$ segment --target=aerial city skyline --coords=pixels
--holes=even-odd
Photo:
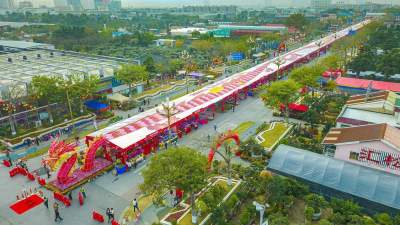
[[[330,4],[363,4],[368,3],[391,4],[395,5],[400,4],[400,0],[283,0],[279,1],[265,0],[255,0],[247,2],[236,0],[223,0],[215,2],[205,0],[201,1],[187,0],[145,0],[147,1],[139,0],[115,0],[120,3],[122,7],[136,8],[145,7],[155,8],[160,7],[179,7],[187,5],[235,5],[243,7],[252,7],[262,5],[266,6],[285,7],[304,7],[312,5],[312,1],[323,2],[327,2]],[[32,4],[33,7],[47,6],[48,7],[60,6],[69,4],[74,5],[79,1],[83,8],[90,9],[94,8],[96,0],[25,0],[0,0],[0,7],[4,9],[6,5],[12,5],[16,7],[22,2],[23,5],[28,5]],[[108,1],[97,1],[100,2],[110,2]]]

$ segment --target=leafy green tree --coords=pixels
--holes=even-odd
[[[400,224],[400,214],[398,214],[394,217],[393,221],[394,219],[394,224]]]
[[[305,28],[308,23],[308,21],[305,16],[306,15],[299,13],[295,13],[297,14],[292,14],[286,19],[286,23],[288,26],[292,26],[301,31],[304,31]]]
[[[274,225],[289,225],[289,221],[287,216],[285,216],[281,213],[273,213],[275,214],[271,214],[268,218],[269,218],[269,224]]]
[[[320,83],[318,81],[324,71],[324,69],[320,64],[316,64],[312,66],[303,66],[295,69],[289,74],[289,78],[292,79],[304,87],[311,87],[314,94],[314,89],[320,87]]]
[[[335,224],[347,224],[352,220],[352,216],[357,216],[361,215],[361,207],[357,204],[349,200],[345,200],[334,198],[331,201],[330,205],[334,213],[329,219],[329,220]]]
[[[270,86],[265,86],[261,87],[266,91],[261,96],[262,99],[266,105],[279,111],[282,104],[285,108],[285,119],[287,123],[289,119],[289,104],[293,102],[298,98],[297,94],[299,89],[299,85],[294,81],[290,79],[291,80],[273,82]]]
[[[386,213],[380,213],[376,215],[375,218],[379,225],[394,225],[393,221],[390,215]]]
[[[356,57],[349,63],[348,67],[350,68],[359,75],[360,72],[365,71],[375,71],[376,69],[376,59],[377,55],[375,54],[376,50],[368,47],[363,47],[360,51],[357,57]]]
[[[34,76],[30,84],[30,94],[34,95],[37,100],[39,101],[39,105],[54,103],[62,101],[62,91],[61,87],[57,86],[57,83],[61,82],[62,78],[58,76],[45,76],[40,75],[38,76]]]
[[[324,197],[316,194],[311,194],[307,195],[305,198],[307,205],[308,206],[312,208],[313,208],[314,212],[317,213],[321,212],[321,208],[322,209],[328,206],[328,204]]]
[[[205,52],[210,50],[212,46],[212,42],[209,40],[196,40],[192,42],[192,47],[197,50],[201,52]]]
[[[391,75],[398,74],[400,73],[400,47],[398,50],[397,48],[386,52],[385,53],[380,59],[377,66],[377,69],[387,76]]]
[[[156,72],[155,63],[153,57],[150,56],[148,57],[143,61],[143,65],[146,66],[147,71],[152,72],[152,73]]]
[[[325,219],[323,219],[319,221],[318,225],[334,225],[332,223]]]
[[[183,68],[184,64],[184,62],[180,59],[174,59],[169,62],[169,72],[174,75],[176,75],[179,70]]]
[[[315,212],[313,208],[311,207],[306,206],[305,208],[305,212],[304,212],[306,220],[311,222],[314,214]]]
[[[266,192],[268,201],[272,207],[276,207],[278,209],[283,209],[292,203],[293,203],[294,199],[302,196],[308,192],[307,187],[294,180],[285,178],[278,176],[273,176],[268,182],[266,186]]]
[[[143,172],[144,181],[140,188],[146,193],[154,195],[156,199],[160,199],[164,193],[172,189],[179,188],[189,195],[192,209],[192,222],[196,221],[197,211],[195,205],[195,194],[201,190],[206,185],[208,176],[207,171],[207,158],[195,150],[185,147],[181,147],[177,148],[174,148],[156,155],[151,159],[149,165]]]
[[[325,70],[330,69],[335,69],[342,68],[344,62],[338,54],[332,54],[330,55],[325,57],[320,60],[319,63],[322,65]]]
[[[68,89],[71,93],[71,97],[79,103],[79,105],[81,113],[83,113],[83,109],[84,101],[92,97],[98,90],[100,80],[98,76],[94,75],[86,75],[86,76],[78,74],[74,74],[70,76],[65,80],[64,79],[64,83],[63,87]]]
[[[134,84],[139,82],[143,82],[147,80],[149,76],[149,74],[145,66],[129,64],[125,64],[117,71],[115,77],[119,80],[123,82],[128,85],[129,89],[129,94],[131,97],[132,93],[132,89]]]
[[[305,111],[302,115],[302,118],[310,124],[311,128],[314,128],[316,124],[318,124],[321,120],[321,116],[319,112],[315,109],[314,108],[310,108],[306,113]]]

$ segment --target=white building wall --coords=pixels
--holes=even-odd
[[[351,159],[350,156],[351,152],[360,153],[362,148],[369,149],[376,151],[388,153],[394,155],[400,155],[400,151],[392,146],[381,141],[370,141],[366,142],[358,143],[353,143],[338,145],[336,146],[336,150],[334,156],[335,159],[341,160],[368,167],[384,171],[395,174],[400,175],[400,169],[392,169],[387,166],[383,165],[379,165],[371,161],[362,161],[355,159]],[[384,158],[380,159],[384,161]],[[392,165],[395,162],[391,162]]]

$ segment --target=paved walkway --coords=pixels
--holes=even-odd
[[[98,224],[91,219],[91,213],[93,209],[97,210],[104,214],[107,207],[114,207],[116,214],[116,218],[119,218],[120,214],[133,198],[140,196],[139,184],[143,182],[143,178],[140,172],[145,166],[144,162],[138,169],[116,177],[110,173],[104,175],[95,180],[90,183],[85,185],[88,195],[84,206],[80,207],[75,199],[70,208],[61,208],[60,212],[64,220],[60,224],[71,225],[85,225]],[[247,121],[254,121],[258,123],[274,119],[271,111],[266,108],[259,98],[250,97],[241,102],[234,112],[229,111],[224,113],[217,114],[215,120],[186,136],[179,141],[178,145],[186,145],[198,150],[204,154],[208,154],[210,144],[207,140],[207,134],[215,135],[214,124],[217,124],[217,132],[222,132],[228,129],[233,129],[241,123]],[[27,181],[26,177],[20,176],[9,178],[8,173],[9,169],[0,165],[0,225],[40,225],[55,224],[53,210],[47,210],[42,204],[22,215],[17,215],[9,209],[9,205],[16,201],[16,196],[24,189],[28,190],[32,188],[38,187],[37,183]],[[161,210],[151,206],[143,212],[141,221],[131,224],[145,225],[149,225],[157,221]],[[36,169],[40,167],[40,157],[28,161],[29,168]],[[121,114],[125,119],[128,114],[133,115],[138,114],[137,110],[132,110]],[[49,205],[52,205],[53,201],[52,195],[49,191],[42,189],[49,198]],[[245,165],[249,164],[239,158],[234,158],[233,162]],[[151,105],[157,104],[164,100],[165,96],[154,100]],[[40,144],[39,148],[50,144],[50,142]],[[76,189],[73,196],[76,200]],[[217,161],[220,158],[216,156]]]

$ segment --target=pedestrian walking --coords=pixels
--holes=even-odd
[[[110,223],[111,219],[111,217],[110,208],[107,208],[106,210],[106,214],[108,219],[108,223]]]
[[[138,202],[136,198],[135,197],[132,203],[133,205],[134,212],[136,212],[136,209],[139,213],[140,212],[139,205],[138,207]]]
[[[43,203],[47,209],[49,208],[48,203],[48,199],[45,195],[44,197],[44,202]]]
[[[214,131],[217,131],[217,126],[218,125],[214,124]]]
[[[45,169],[46,167],[46,172],[48,179],[51,177],[50,170],[46,165]]]
[[[69,200],[72,201],[72,191],[70,191],[68,195]]]
[[[81,186],[80,191],[82,194],[84,198],[85,200],[87,196],[86,193],[85,189],[82,187]]]
[[[62,221],[64,219],[60,216],[59,209],[59,205],[55,202],[53,205],[55,216],[55,222],[59,221],[58,220]]]
[[[211,138],[210,134],[207,135],[208,142],[210,142]]]
[[[115,219],[114,213],[114,209],[112,207],[110,210],[110,215],[111,221],[114,221]]]
[[[8,148],[6,151],[6,156],[9,162],[10,162],[10,166],[14,165],[12,163],[12,161],[10,155],[10,151]]]
[[[40,141],[38,137],[36,137],[35,140],[36,145],[39,146],[40,145]]]

